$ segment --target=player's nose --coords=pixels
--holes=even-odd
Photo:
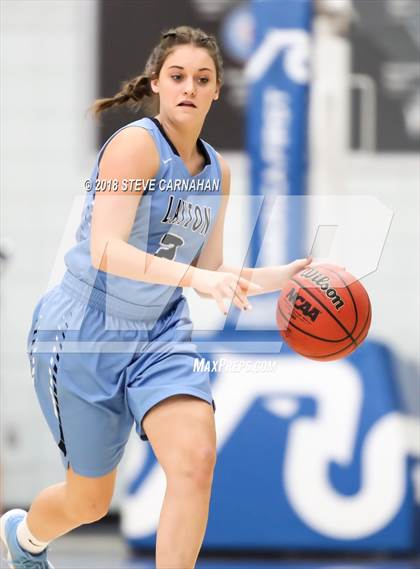
[[[184,86],[184,93],[185,95],[194,94],[195,92],[195,86],[193,78],[188,78],[190,79],[186,79]]]

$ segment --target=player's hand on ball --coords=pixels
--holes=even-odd
[[[276,267],[276,279],[278,282],[278,287],[281,289],[285,283],[297,273],[312,263],[312,257],[306,257],[308,258],[299,259],[292,262],[288,264]]]
[[[221,272],[198,269],[194,274],[192,281],[192,287],[200,293],[213,298],[216,302],[220,310],[226,315],[227,313],[227,308],[225,304],[225,298],[233,302],[235,306],[242,310],[246,310],[252,308],[247,298],[247,294],[254,292],[255,293],[260,291],[261,287],[244,278],[232,273],[226,272]]]

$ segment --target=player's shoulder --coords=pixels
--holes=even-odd
[[[110,141],[107,148],[121,148],[125,150],[132,147],[144,149],[154,150],[157,152],[153,137],[150,131],[147,129],[139,122],[130,123],[117,132]]]
[[[104,152],[103,161],[111,158],[116,159],[124,157],[126,159],[130,157],[138,160],[139,156],[147,158],[147,162],[158,165],[160,160],[159,153],[152,135],[150,131],[142,126],[141,121],[136,121],[125,126],[116,133],[108,143]]]

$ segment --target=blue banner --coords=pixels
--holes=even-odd
[[[290,205],[285,208],[283,203],[276,202],[276,195],[303,195],[306,191],[307,154],[306,156],[310,28],[312,16],[312,0],[253,0],[251,4],[255,30],[255,48],[246,68],[248,87],[247,135],[251,170],[251,193],[264,196],[264,203],[254,236],[250,262],[254,265],[269,265],[283,263],[308,253],[303,250],[304,226],[304,211],[290,200]]]

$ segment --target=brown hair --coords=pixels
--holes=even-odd
[[[213,60],[216,68],[216,80],[220,86],[223,81],[223,61],[215,37],[205,33],[202,29],[186,26],[179,26],[162,33],[160,41],[150,54],[142,74],[122,83],[120,91],[110,98],[97,99],[90,109],[96,115],[111,107],[123,105],[137,110],[141,107],[145,107],[149,110],[156,109],[158,98],[151,88],[150,79],[158,77],[164,62],[175,46],[189,44],[206,49]],[[150,98],[146,105],[144,97]]]

